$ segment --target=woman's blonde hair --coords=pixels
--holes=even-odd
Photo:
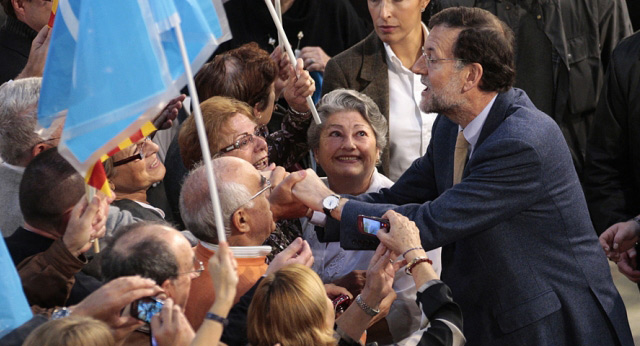
[[[115,341],[110,329],[104,322],[89,317],[71,316],[61,319],[48,321],[31,332],[23,344],[23,346],[59,346],[63,345],[68,346],[111,346],[115,345]]]
[[[248,336],[251,346],[267,345],[272,346],[279,342],[282,346],[293,345],[335,345],[337,341],[333,336],[333,330],[326,325],[327,303],[326,291],[318,275],[309,268],[299,264],[285,267],[263,279],[257,288],[248,311]]]

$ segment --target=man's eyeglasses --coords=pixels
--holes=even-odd
[[[176,277],[180,275],[191,274],[193,279],[198,278],[204,270],[204,265],[202,261],[198,260],[194,260],[194,265],[193,270],[182,273],[179,273],[175,275]]]
[[[245,148],[248,144],[254,142],[254,137],[258,137],[265,138],[268,132],[266,125],[261,125],[263,126],[256,127],[253,134],[245,133],[241,135],[234,143],[221,149],[215,156],[220,156],[225,154],[234,150],[241,149]]]
[[[427,68],[432,68],[433,64],[443,61],[453,61],[468,62],[470,61],[466,59],[452,58],[444,58],[436,59],[432,58],[426,54],[424,47],[422,47],[422,55],[425,59]]]
[[[144,149],[145,143],[146,143],[150,140],[149,137],[145,137],[143,141],[140,143],[136,144],[136,150],[133,152],[137,152],[137,153],[133,155],[128,157],[114,162],[113,165],[115,167],[126,164],[133,161],[138,160],[144,159],[145,155]]]
[[[260,190],[250,198],[247,202],[247,203],[253,200],[272,187],[270,180],[265,178],[264,176],[261,176],[261,185],[263,185],[263,188]]]

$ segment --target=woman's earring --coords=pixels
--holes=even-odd
[[[422,7],[421,12],[425,12],[426,7],[424,8],[423,9]]]

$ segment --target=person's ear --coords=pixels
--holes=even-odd
[[[51,147],[44,142],[42,142],[37,144],[32,148],[31,153],[32,159],[44,151],[50,148]]]
[[[261,110],[261,106],[260,102],[257,102],[253,107],[253,113],[256,120],[261,118],[262,116],[262,111],[264,111],[264,107],[263,106]]]
[[[483,74],[483,68],[481,64],[477,63],[471,63],[466,65],[465,66],[465,78],[463,86],[463,92],[469,91],[474,88],[478,88],[482,78]]]
[[[246,233],[250,231],[250,226],[248,222],[250,217],[245,208],[241,207],[232,214],[231,221],[234,229],[241,233]]]
[[[27,0],[11,0],[11,5],[13,8],[16,15],[17,19],[24,22],[25,15],[24,2]]]
[[[163,299],[175,297],[175,286],[173,281],[172,278],[167,278],[160,286],[163,290],[166,295]]]

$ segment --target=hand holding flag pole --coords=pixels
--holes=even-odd
[[[282,38],[282,43],[295,71],[297,66],[297,61],[294,55],[289,42],[287,38],[280,20],[278,19],[278,15],[273,5],[270,0],[264,0],[267,6],[278,31],[278,35]],[[322,124],[318,114],[311,96],[307,96],[306,100],[309,108],[313,116],[314,120],[316,124]]]

